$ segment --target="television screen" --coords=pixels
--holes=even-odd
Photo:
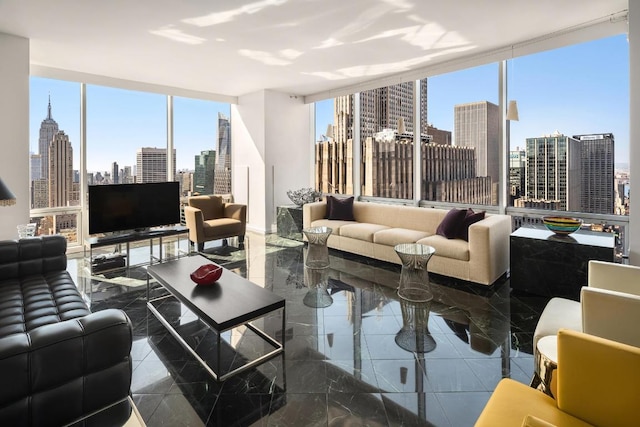
[[[161,182],[159,183],[96,185],[88,186],[89,204],[89,234],[93,234],[127,230],[141,230],[149,227],[171,225],[180,223],[180,207],[179,182]]]

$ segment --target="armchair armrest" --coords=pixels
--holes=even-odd
[[[634,346],[640,347],[640,335],[637,329],[640,324],[640,296],[598,288],[585,287],[581,288],[581,301],[583,332]]]
[[[558,388],[557,405],[559,409],[593,425],[622,426],[634,425],[637,421],[637,400],[640,395],[640,348],[570,330],[560,330],[558,336]]]
[[[185,206],[184,209],[185,220],[187,227],[189,231],[189,241],[198,243],[205,241],[204,230],[204,217],[202,212],[200,209],[189,206]]]
[[[90,314],[86,316],[40,327],[30,332],[11,335],[0,339],[0,376],[9,387],[0,387],[0,418],[8,425],[64,425],[126,400],[130,392],[132,366],[130,356],[132,341],[132,327],[129,319],[122,310],[110,309]]]
[[[590,260],[588,266],[588,287],[594,287],[632,294],[640,295],[640,267],[609,262]]]
[[[224,216],[227,218],[235,219],[240,221],[246,224],[246,205],[242,204],[232,203],[225,203],[224,208]]]

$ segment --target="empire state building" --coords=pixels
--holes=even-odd
[[[57,122],[52,117],[50,96],[49,99],[47,116],[41,123],[39,135],[39,149],[41,172],[40,178],[46,180],[49,178],[49,147],[56,134],[58,133],[59,129]]]

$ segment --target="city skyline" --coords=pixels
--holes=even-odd
[[[166,96],[157,94],[91,85],[87,85],[87,172],[110,173],[112,163],[116,162],[120,167],[136,165],[136,150],[143,147],[156,148],[166,148],[166,108]],[[194,157],[204,150],[218,150],[218,112],[230,117],[231,104],[189,98],[173,97],[174,123],[174,147],[177,153],[177,170],[194,170]],[[39,154],[38,138],[41,122],[48,117],[48,101],[51,100],[52,111],[51,116],[67,134],[74,149],[73,167],[79,170],[80,114],[80,83],[31,76],[30,81],[30,153]]]
[[[540,137],[557,131],[567,135],[582,134],[613,133],[616,141],[616,164],[629,163],[629,99],[628,42],[624,34],[512,59],[508,61],[508,99],[518,101],[520,121],[510,121],[510,150],[525,146],[527,138]],[[441,130],[454,131],[455,105],[485,101],[498,104],[498,63],[492,63],[481,66],[428,78],[428,123]],[[316,141],[321,139],[328,124],[333,122],[333,98],[316,103]]]
[[[616,164],[629,162],[628,67],[628,43],[624,34],[509,60],[509,98],[518,100],[520,120],[510,122],[511,150],[524,146],[527,138],[549,135],[557,130],[564,134],[613,133],[616,140]],[[123,166],[135,164],[135,149],[142,147],[166,147],[166,97],[162,95],[87,85],[87,171],[106,173],[114,161]],[[454,108],[456,104],[484,101],[498,104],[497,63],[428,78],[428,123],[440,129],[454,131]],[[178,170],[193,169],[193,157],[204,150],[217,150],[217,114],[221,112],[230,117],[230,104],[174,97],[174,136]],[[37,136],[40,123],[47,115],[47,103],[50,95],[53,108],[53,117],[68,135],[74,149],[74,165],[79,165],[80,96],[78,83],[35,77],[31,77],[30,94],[30,152],[37,153]],[[316,102],[316,141],[326,132],[327,124],[333,123],[333,99]]]

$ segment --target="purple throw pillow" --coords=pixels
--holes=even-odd
[[[324,218],[327,219],[329,219],[329,215],[332,207],[333,202],[335,198],[333,196],[327,195],[326,197],[325,195],[326,201],[326,210]]]
[[[328,195],[327,200],[327,206],[329,207],[328,214],[328,219],[333,220],[338,220],[355,221],[353,210],[354,197],[344,198],[336,198]],[[330,203],[329,199],[333,199]]]
[[[466,209],[461,210],[461,209],[452,208],[445,216],[439,225],[435,233],[448,239],[452,239],[458,237],[460,228],[464,220],[467,213]]]
[[[483,211],[476,213],[471,209],[469,208],[464,219],[463,220],[459,230],[459,233],[457,237],[462,239],[468,242],[468,230],[470,225],[477,222],[482,221],[485,217],[485,212]]]

